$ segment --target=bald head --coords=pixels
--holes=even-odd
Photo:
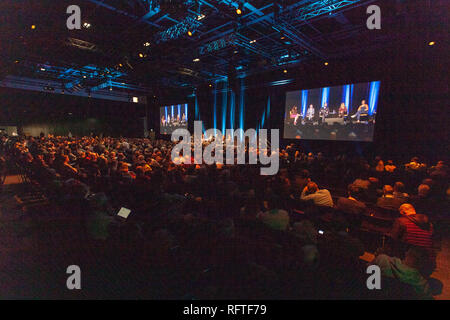
[[[429,194],[430,190],[430,187],[426,184],[421,184],[418,188],[418,195],[421,196],[425,197]]]
[[[393,191],[393,187],[390,185],[384,185],[383,189],[383,193],[386,195],[392,195],[394,190]]]
[[[403,204],[402,204],[399,209],[400,214],[405,215],[407,216],[416,214],[415,208],[411,204],[407,203]]]

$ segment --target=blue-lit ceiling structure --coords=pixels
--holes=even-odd
[[[182,0],[178,1],[162,0],[83,0],[79,2],[83,15],[83,21],[89,21],[90,27],[74,32],[67,31],[64,26],[48,26],[50,30],[61,30],[48,39],[50,33],[39,34],[40,24],[34,33],[27,33],[23,38],[22,54],[12,59],[15,64],[7,74],[22,77],[56,82],[65,90],[85,90],[90,92],[110,90],[132,94],[152,95],[157,87],[186,88],[190,90],[201,85],[227,80],[230,76],[239,79],[260,73],[294,68],[302,64],[328,61],[348,55],[357,55],[363,50],[376,49],[396,39],[384,33],[370,34],[366,26],[366,8],[376,0],[286,0],[280,1],[246,0]],[[71,1],[61,0],[51,8],[43,6],[42,12],[50,16],[55,15]],[[270,81],[273,85],[283,85],[293,82],[284,76]],[[401,11],[391,17],[383,17],[384,27],[399,17]],[[54,50],[44,50],[50,41]],[[49,57],[44,53],[53,52]],[[364,40],[364,46],[359,45]]]

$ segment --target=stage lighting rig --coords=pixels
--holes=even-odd
[[[160,0],[155,2],[157,4],[159,3],[160,10],[163,12],[173,15],[182,14],[188,11],[189,8],[194,5],[196,1],[190,0]]]

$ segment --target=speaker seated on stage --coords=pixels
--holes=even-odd
[[[362,100],[362,102],[357,111],[354,115],[351,116],[351,118],[357,118],[358,123],[359,122],[362,115],[363,116],[368,117],[368,113],[369,109],[368,105],[367,105],[365,100]]]
[[[338,116],[341,118],[348,116],[348,110],[344,102],[342,102],[338,110]]]
[[[315,118],[315,110],[313,105],[311,104],[308,108],[306,114],[306,120],[310,122],[314,120]]]

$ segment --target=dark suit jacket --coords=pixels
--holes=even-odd
[[[362,202],[353,200],[346,198],[342,197],[338,199],[336,207],[339,210],[343,212],[356,215],[360,215],[366,212],[368,210],[367,209],[366,205]]]
[[[386,197],[379,197],[377,201],[377,206],[381,208],[397,211],[395,210],[398,210],[400,206],[404,203],[404,200],[403,199],[392,197],[394,198]]]

